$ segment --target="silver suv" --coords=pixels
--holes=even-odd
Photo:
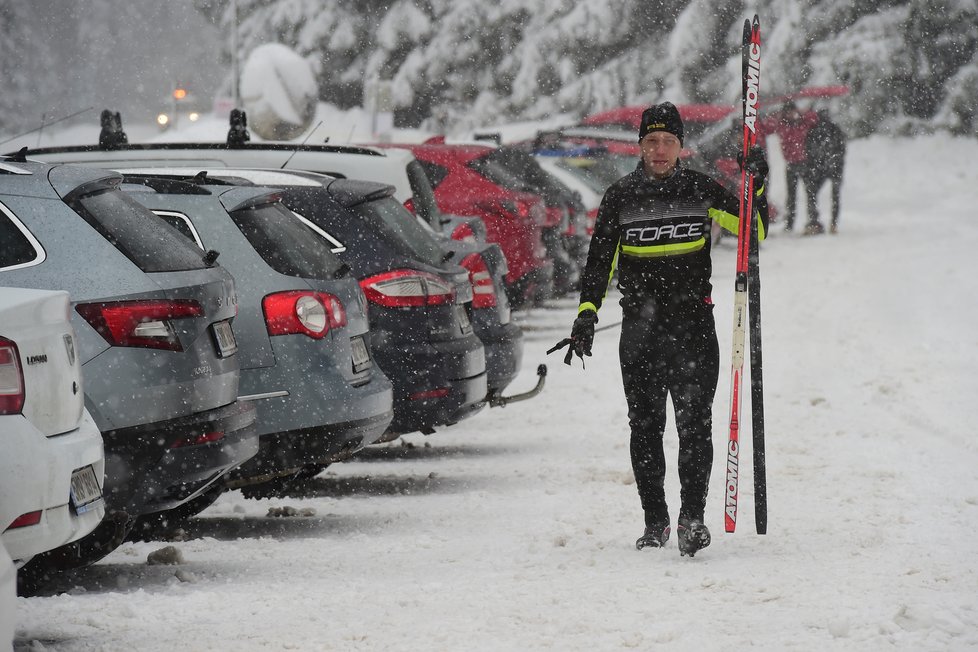
[[[109,514],[90,536],[34,559],[59,568],[79,566],[96,561],[118,545],[135,516],[174,508],[200,495],[214,482],[258,452],[254,404],[237,402],[239,375],[237,345],[231,325],[238,308],[232,275],[215,263],[215,252],[203,253],[116,187],[122,177],[100,170],[0,158],[0,285],[69,291],[72,300],[71,321],[77,335],[77,350],[85,380],[85,404],[103,435],[106,461],[105,499]]]

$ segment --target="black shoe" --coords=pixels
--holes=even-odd
[[[643,536],[636,541],[636,549],[640,550],[646,547],[659,548],[664,547],[669,538],[671,531],[669,523],[646,526]]]
[[[711,536],[709,530],[701,520],[695,519],[684,519],[680,518],[677,529],[677,538],[681,556],[687,555],[693,557],[697,551],[710,545],[711,541]]]
[[[823,225],[819,222],[807,224],[804,231],[804,235],[808,236],[813,235],[818,235],[824,233],[825,229]]]

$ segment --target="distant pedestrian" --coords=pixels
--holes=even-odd
[[[808,220],[804,233],[808,235],[824,233],[824,227],[819,220],[816,199],[816,188],[812,187],[811,179],[808,175],[808,164],[806,148],[806,139],[809,132],[818,122],[818,115],[813,111],[802,111],[791,101],[787,101],[781,111],[762,121],[762,129],[767,133],[774,133],[778,135],[782,152],[786,165],[786,184],[787,188],[785,230],[789,231],[793,230],[796,213],[796,195],[799,182],[804,186],[807,202]]]
[[[712,408],[719,372],[719,354],[711,294],[711,221],[736,234],[739,222],[739,198],[710,177],[679,164],[684,135],[683,122],[674,104],[664,102],[644,110],[639,135],[642,158],[636,170],[614,183],[606,192],[600,206],[581,284],[581,303],[570,336],[550,351],[569,345],[578,356],[590,356],[600,308],[617,261],[623,318],[619,354],[629,420],[631,461],[644,514],[645,533],[636,541],[636,548],[662,548],[672,532],[665,494],[666,460],[663,447],[668,401],[671,396],[679,439],[678,473],[681,485],[677,535],[681,555],[690,555],[710,544],[710,533],[703,521],[713,457]],[[753,147],[745,165],[754,174],[759,238],[764,238],[767,226],[767,204],[763,193],[767,166],[763,148]]]
[[[827,111],[823,109],[817,112],[818,122],[810,129],[806,138],[807,176],[805,183],[817,195],[822,186],[828,181],[831,185],[831,211],[830,232],[834,234],[838,232],[841,186],[844,170],[847,138],[841,128],[830,119]]]

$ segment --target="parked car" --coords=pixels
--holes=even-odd
[[[390,381],[372,360],[365,296],[349,268],[321,239],[312,235],[281,202],[276,190],[223,184],[219,179],[191,173],[186,180],[151,174],[126,174],[123,187],[134,199],[181,232],[201,250],[221,250],[221,264],[235,277],[238,290],[238,313],[235,324],[241,373],[238,401],[254,401],[258,407],[257,431],[260,437],[260,453],[230,473],[225,484],[233,488],[318,471],[330,463],[345,459],[380,438],[393,420],[393,395]]]
[[[555,265],[554,278],[555,295],[561,296],[578,289],[582,264],[590,240],[586,232],[586,210],[580,197],[560,181],[544,171],[534,157],[517,147],[499,147],[468,162],[467,166],[494,183],[512,190],[524,190],[536,193],[543,198],[551,222],[557,223],[553,227],[544,229],[544,240],[548,253]]]
[[[69,320],[69,293],[5,287],[0,288],[0,430],[3,434],[0,491],[4,514],[0,539],[18,565],[24,565],[32,556],[77,540],[93,531],[106,513],[102,491],[105,470],[102,437],[84,405],[81,365],[75,349],[76,337]]]
[[[284,169],[313,171],[339,178],[359,179],[394,185],[396,197],[418,216],[435,226],[433,212],[440,208],[439,219],[448,219],[453,239],[485,240],[500,244],[507,260],[506,290],[512,304],[516,309],[530,303],[535,295],[549,296],[553,289],[553,262],[549,260],[542,239],[541,227],[547,218],[541,198],[525,193],[501,193],[493,190],[487,197],[468,196],[463,202],[450,202],[457,210],[436,203],[436,194],[423,191],[432,172],[423,161],[416,161],[412,152],[399,147],[384,149],[366,146],[300,145],[289,143],[166,143],[130,144],[120,135],[121,143],[111,148],[101,148],[94,145],[29,150],[24,154],[38,160],[127,168],[158,166],[183,166]]]
[[[80,566],[98,560],[121,542],[134,517],[174,508],[197,497],[227,472],[253,456],[259,448],[254,426],[256,411],[253,403],[237,402],[239,375],[237,346],[231,324],[238,308],[232,275],[216,264],[216,252],[202,252],[116,187],[122,177],[104,170],[4,159],[0,176],[0,285],[69,291],[72,301],[70,315],[77,339],[75,349],[85,380],[85,405],[103,436],[105,452],[104,496],[109,514],[87,537],[35,558],[29,565],[56,568]]]
[[[16,593],[16,568],[4,545],[0,541],[0,649],[12,649],[15,632]],[[6,514],[0,514],[1,518],[6,518]]]
[[[450,425],[477,412],[485,406],[487,391],[485,348],[474,332],[470,315],[473,292],[467,269],[447,262],[448,254],[433,241],[407,243],[403,207],[393,196],[393,188],[374,183],[339,179],[328,181],[318,188],[292,187],[283,190],[283,203],[322,231],[324,238],[335,241],[335,250],[353,268],[370,303],[371,335],[378,361],[383,369],[407,371],[391,378],[395,388],[395,416],[391,433],[419,431],[432,432],[437,425]]]
[[[470,317],[474,331],[485,347],[488,395],[490,402],[499,397],[518,374],[522,366],[523,332],[511,319],[511,311],[503,284],[506,271],[506,260],[499,246],[495,244],[452,240],[438,234],[424,221],[404,210],[390,212],[391,218],[399,215],[405,223],[397,225],[405,248],[412,248],[416,256],[423,257],[440,246],[445,251],[441,254],[467,270],[472,288],[472,299]],[[172,177],[189,178],[203,173],[210,179],[224,179],[230,182],[243,179],[264,186],[285,187],[329,183],[334,178],[314,173],[252,169],[218,168],[200,170],[195,168],[122,169],[128,175],[151,172]],[[441,224],[438,212],[433,216],[435,224]]]
[[[486,349],[474,332],[471,319],[474,292],[467,269],[448,263],[449,255],[432,237],[411,241],[418,224],[393,196],[394,188],[376,183],[339,179],[307,172],[230,169],[206,171],[207,176],[229,183],[250,184],[249,180],[278,187],[282,202],[350,267],[369,301],[370,339],[373,356],[394,385],[394,419],[384,441],[412,431],[433,432],[436,426],[449,425],[478,412],[487,402]],[[169,169],[170,176],[188,179],[198,168]]]
[[[500,244],[505,254],[509,269],[506,279],[508,295],[514,307],[518,309],[531,305],[538,298],[547,298],[555,293],[558,263],[552,259],[545,242],[554,240],[554,234],[558,234],[563,216],[560,211],[548,213],[543,199],[535,192],[504,187],[493,182],[468,165],[488,155],[496,148],[480,145],[421,144],[408,147],[424,168],[432,187],[440,210],[452,214],[479,216],[486,225],[487,241]]]

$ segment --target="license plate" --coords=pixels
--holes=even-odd
[[[91,465],[72,472],[70,493],[71,503],[76,513],[81,514],[93,509],[103,496],[97,480],[94,469]]]
[[[456,305],[455,308],[457,322],[463,334],[466,334],[472,331],[472,326],[464,305]]]
[[[218,350],[221,357],[227,357],[234,354],[237,350],[237,346],[233,331],[230,322],[226,321],[215,322],[212,326]]]
[[[371,363],[367,347],[362,337],[358,336],[350,339],[352,351],[353,371],[357,373],[371,366]]]

